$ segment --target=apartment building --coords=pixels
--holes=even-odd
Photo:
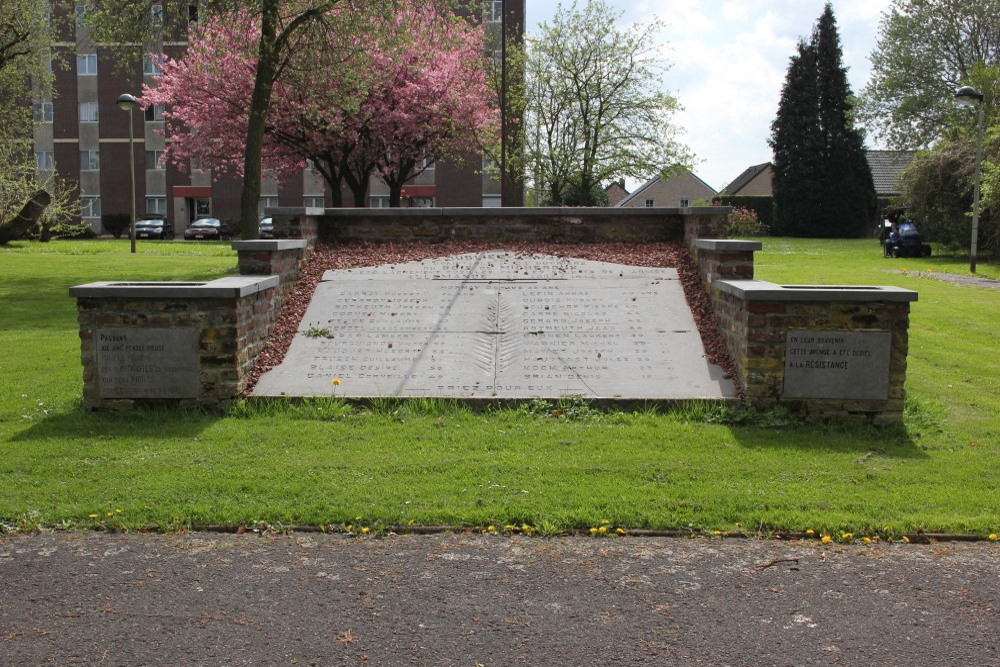
[[[113,50],[94,41],[85,22],[85,5],[75,6],[76,21],[66,22],[52,46],[53,58],[62,65],[53,68],[55,80],[53,97],[34,101],[34,144],[36,163],[41,177],[55,171],[61,178],[79,184],[81,218],[100,234],[102,213],[130,213],[132,195],[129,174],[129,123],[133,135],[137,212],[166,215],[178,233],[195,218],[207,216],[236,220],[239,216],[241,179],[192,165],[186,172],[160,159],[170,138],[164,136],[163,107],[128,113],[117,107],[116,100],[123,92],[139,96],[143,84],[154,86],[160,70],[157,60],[146,55],[131,64],[123,64]],[[480,207],[501,205],[501,185],[483,170],[483,156],[471,155],[460,164],[442,161],[430,166],[403,189],[404,206]],[[282,184],[266,177],[262,184],[259,213],[270,207],[283,206],[329,207],[333,202],[324,179],[307,167],[300,175]],[[476,13],[481,10],[486,22],[506,25],[508,34],[519,40],[524,34],[525,0],[470,0]],[[149,50],[162,52],[171,58],[183,57],[187,43],[165,36]],[[388,188],[373,178],[368,200],[371,207],[388,207]],[[198,21],[197,4],[189,6],[189,20]],[[345,189],[343,200],[347,206],[353,199]],[[162,12],[162,7],[153,3],[151,12]]]

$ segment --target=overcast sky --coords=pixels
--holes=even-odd
[[[674,118],[684,131],[683,139],[697,156],[694,172],[717,191],[737,177],[746,167],[772,160],[767,141],[789,61],[800,38],[808,39],[826,0],[611,0],[607,2],[623,13],[622,24],[645,23],[654,15],[667,24],[658,41],[664,44],[665,57],[673,66],[663,74],[662,88],[677,97],[685,109]],[[881,13],[889,7],[891,0],[832,0],[852,90],[858,95],[867,81],[870,68],[868,57],[876,43]],[[538,23],[551,19],[559,3],[555,0],[526,0],[528,34],[536,32]]]

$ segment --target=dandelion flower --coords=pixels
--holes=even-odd
[[[997,541],[999,536],[995,533],[991,533],[987,538],[991,541]]]
[[[901,540],[905,543],[909,543],[910,541],[908,537],[904,535]]]
[[[811,535],[810,536],[815,534],[815,531],[812,529],[808,529],[805,531],[807,535]]]
[[[867,537],[862,538],[862,541],[867,544],[871,543],[872,542],[871,538]]]
[[[602,526],[598,528],[598,531],[601,533],[606,533],[607,531],[607,527],[602,525]]]
[[[115,512],[117,514],[123,513],[121,509],[116,509]]]
[[[341,382],[340,378],[333,378],[331,381],[331,382],[334,386],[338,386],[342,383]]]
[[[713,530],[713,535],[718,536],[719,536],[722,534],[720,530],[715,530],[714,532]]]
[[[370,528],[366,526],[361,529],[362,534],[366,534],[370,532]]]
[[[624,535],[627,533],[626,532],[622,527],[621,529],[620,527],[616,529],[616,532],[620,535]]]
[[[98,514],[94,513],[90,514],[88,514],[88,518],[94,519],[98,517]]]
[[[853,533],[847,532],[843,532],[841,536],[841,539],[848,540],[853,538]]]
[[[832,537],[829,535],[823,535],[821,539],[822,543],[828,543],[832,542]]]
[[[610,520],[606,519],[602,519],[601,523],[604,525],[607,525],[611,523]]]
[[[114,515],[113,514],[112,512],[108,512],[107,511],[106,516],[110,517]]]
[[[597,533],[598,532],[598,528],[594,527],[590,527],[589,531],[592,535]]]
[[[495,532],[495,526],[491,525],[487,527],[487,531],[490,532]]]

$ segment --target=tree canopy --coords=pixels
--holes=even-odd
[[[262,151],[263,165],[283,176],[298,173],[308,161],[324,176],[336,196],[344,179],[354,192],[356,205],[363,205],[370,174],[377,173],[390,186],[390,203],[398,206],[403,184],[438,159],[459,156],[478,147],[480,139],[494,130],[495,113],[484,75],[482,30],[455,16],[443,16],[427,5],[401,6],[389,15],[350,8],[344,2],[300,32],[297,44],[275,79],[273,98],[265,118]],[[182,168],[191,160],[240,174],[258,62],[253,47],[258,41],[258,25],[251,14],[239,12],[214,18],[192,35],[189,49],[182,60],[166,60],[156,86],[144,88],[142,104],[165,104],[168,130],[174,139],[166,151]]]
[[[870,57],[872,68],[870,80],[863,92],[860,118],[882,138],[898,148],[911,148],[929,145],[956,122],[964,122],[954,103],[954,91],[962,85],[973,83],[978,68],[1000,66],[1000,0],[893,0],[892,7],[882,16],[878,42]],[[992,97],[986,101],[990,108],[996,105]]]
[[[827,4],[814,29],[809,43],[799,42],[796,55],[791,58],[769,142],[774,152],[773,192],[776,209],[775,227],[778,232],[793,235],[824,237],[853,237],[865,233],[876,215],[877,201],[872,177],[865,154],[862,133],[854,127],[852,95],[847,80],[836,22],[831,5]]]
[[[538,35],[529,39],[526,72],[527,120],[526,135],[529,167],[539,202],[554,205],[573,203],[595,206],[602,184],[625,177],[643,179],[653,176],[669,165],[690,162],[688,150],[677,141],[671,115],[680,108],[677,100],[661,90],[661,74],[668,67],[660,57],[653,38],[663,25],[657,21],[622,29],[615,24],[622,15],[602,0],[587,0],[583,8],[560,6],[552,21],[540,24]]]

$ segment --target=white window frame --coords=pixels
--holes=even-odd
[[[80,155],[80,167],[81,171],[96,171],[100,170],[100,150],[95,150],[82,149],[79,151]]]
[[[390,208],[390,197],[387,195],[371,195],[369,199],[370,199],[370,208]]]
[[[55,164],[54,151],[48,150],[35,150],[35,156],[36,170],[41,172],[48,171],[53,171],[55,168]]]
[[[325,196],[321,194],[317,195],[303,195],[303,206],[306,208],[325,208]]]
[[[98,60],[96,52],[91,54],[77,54],[77,74],[81,76],[95,76],[98,72]]]
[[[163,59],[163,55],[153,55],[148,53],[143,55],[143,74],[149,76],[157,76],[163,73],[162,67]]]
[[[165,151],[162,149],[157,149],[155,150],[145,150],[145,154],[144,158],[145,162],[145,167],[147,171],[163,171],[165,168],[165,164],[162,159]]]
[[[96,102],[79,102],[79,122],[83,123],[92,122],[99,122],[99,104]]]
[[[49,124],[53,122],[54,107],[52,102],[37,102],[33,104],[33,118],[35,123],[44,123]]]
[[[485,21],[488,23],[502,23],[504,0],[487,0],[487,5],[485,9]]]
[[[690,207],[690,200],[686,198],[682,198],[681,200],[680,198],[679,204],[680,208],[686,208]]]
[[[654,199],[650,198],[646,198],[644,203],[645,207],[649,208],[654,207],[655,204]]]
[[[160,122],[164,121],[165,104],[149,105],[144,111],[144,118],[145,122]]]
[[[87,196],[85,195],[80,197],[81,217],[84,218],[101,218],[101,200],[100,196]]]
[[[275,208],[279,206],[279,201],[277,196],[260,196],[258,203],[258,218],[265,217],[265,208]]]
[[[145,196],[145,209],[147,214],[166,215],[167,211],[167,201],[165,196]]]

